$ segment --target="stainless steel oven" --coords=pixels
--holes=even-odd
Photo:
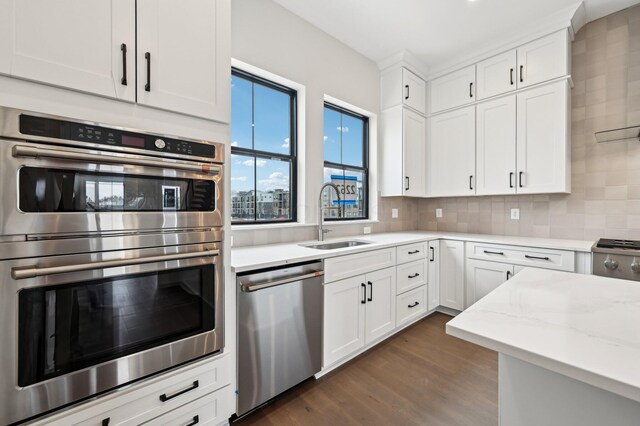
[[[219,227],[223,225],[223,173],[224,149],[223,144],[170,137],[92,123],[77,121],[0,107],[0,182],[0,235],[78,234],[176,229],[203,227]]]
[[[115,388],[221,350],[223,346],[223,290],[222,231],[187,231],[161,234],[148,234],[91,238],[58,239],[0,243],[0,303],[0,423],[5,424],[20,421]]]

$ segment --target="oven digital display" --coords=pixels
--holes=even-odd
[[[145,140],[143,139],[144,138],[125,135],[123,135],[121,141],[122,141],[122,145],[127,146],[133,147],[144,148],[145,144]]]

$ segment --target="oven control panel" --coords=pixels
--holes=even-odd
[[[113,146],[174,154],[202,157],[215,157],[215,151],[216,147],[212,145],[141,133],[130,132],[107,127],[53,119],[20,114],[20,132],[24,135],[28,135],[55,139]]]

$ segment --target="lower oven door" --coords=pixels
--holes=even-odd
[[[22,420],[120,386],[223,349],[223,271],[219,244],[191,245],[15,260],[0,262],[0,343],[0,424],[6,424]]]

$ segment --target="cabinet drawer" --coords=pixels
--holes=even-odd
[[[397,263],[398,265],[427,257],[427,242],[421,242],[397,247]]]
[[[466,257],[472,259],[486,260],[495,261],[528,267],[533,267],[558,270],[571,272],[575,272],[575,253],[572,251],[538,248],[476,243],[467,243],[467,252]]]
[[[423,285],[427,284],[427,260],[424,259],[398,266],[396,274],[396,286],[397,294],[401,294],[407,291]]]
[[[412,320],[413,319],[418,317],[426,312],[427,308],[426,304],[427,296],[427,286],[422,286],[406,293],[396,297],[396,312],[397,318],[396,325],[399,326]]]
[[[367,273],[373,271],[395,266],[396,262],[396,248],[389,248],[378,250],[365,252],[326,259],[324,262],[324,267],[325,275],[324,282],[327,283]]]
[[[202,425],[218,425],[227,419],[227,411],[225,407],[229,406],[232,394],[229,385],[217,391],[191,402],[150,421],[143,424],[148,425],[159,425],[166,426],[195,424]]]
[[[230,356],[224,356],[213,361],[209,360],[172,372],[143,384],[133,385],[132,389],[114,393],[105,397],[78,407],[44,419],[36,425],[45,425],[66,426],[73,425],[102,425],[105,419],[109,418],[109,426],[122,425],[136,425],[141,424],[221,388],[229,384],[231,377],[229,373],[231,369]],[[166,397],[164,403],[160,398],[162,394]]]

